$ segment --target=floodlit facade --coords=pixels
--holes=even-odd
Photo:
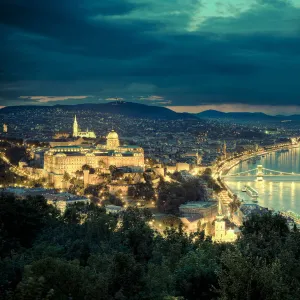
[[[128,145],[124,146],[120,146],[118,134],[114,131],[111,131],[107,136],[107,140],[106,145],[98,145],[94,147],[81,145],[63,146],[57,146],[49,149],[44,156],[44,171],[53,183],[60,182],[62,181],[62,176],[66,173],[71,175],[75,175],[76,171],[81,171],[83,166],[87,165],[96,170],[100,170],[107,169],[111,166],[122,167],[129,167],[137,171],[143,171],[145,166],[144,163],[144,151],[142,147]]]
[[[215,234],[213,238],[214,241],[217,242],[234,242],[237,238],[237,236],[233,229],[230,229],[226,230],[226,224],[224,218],[224,216],[222,212],[221,202],[219,199],[218,210],[218,214],[215,221]]]
[[[88,128],[87,131],[81,131],[77,121],[76,114],[74,118],[73,129],[73,137],[79,137],[92,138],[96,138],[96,136],[94,132],[92,131],[88,131]]]

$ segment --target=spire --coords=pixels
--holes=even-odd
[[[224,139],[223,150],[223,154],[225,157],[226,159],[227,155],[227,147],[226,142]]]
[[[79,130],[77,121],[76,114],[74,118],[73,129],[73,136],[76,137],[78,136],[78,132]]]
[[[218,202],[218,216],[223,218],[222,207],[221,203],[221,199],[219,199]]]

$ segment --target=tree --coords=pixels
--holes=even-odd
[[[16,291],[16,299],[71,299],[77,300],[86,298],[88,291],[91,286],[90,282],[96,283],[88,269],[80,268],[79,264],[74,263],[63,260],[50,258],[46,258],[35,262],[27,268],[23,279]]]
[[[71,178],[71,177],[66,171],[63,176],[63,181],[68,182]]]
[[[229,203],[228,208],[229,206],[231,216],[238,210],[241,205],[241,201],[238,199],[237,195],[234,195],[233,198],[232,202]]]
[[[56,219],[59,213],[53,206],[48,205],[45,199],[40,196],[32,197],[28,197],[24,200],[16,199],[16,197],[10,194],[4,194],[2,193],[0,197],[0,222],[1,226],[0,237],[1,241],[0,248],[0,255],[3,257],[8,254],[12,249],[17,250],[21,247],[29,247],[39,232],[48,224]]]
[[[290,299],[295,299],[296,295],[285,282],[285,275],[283,272],[281,265],[279,261],[275,261],[270,264],[258,257],[251,259],[245,256],[239,250],[228,250],[221,256],[222,269],[218,275],[220,288],[220,299],[267,299],[271,300]]]
[[[85,188],[84,193],[86,195],[93,195],[94,197],[98,197],[100,192],[101,191],[105,189],[104,185],[102,184],[99,184],[95,185],[89,185],[89,186]]]
[[[75,172],[76,178],[84,176],[83,175],[83,171],[78,170]]]
[[[87,164],[86,164],[82,166],[82,171],[86,170],[90,170],[92,168]]]
[[[161,186],[159,191],[157,203],[157,207],[160,212],[163,212],[173,214],[177,214],[179,211],[179,206],[186,201],[185,196],[185,190],[179,185],[175,183],[167,183],[162,186]]]
[[[84,220],[87,209],[87,208],[86,204],[78,202],[68,206],[63,215],[62,218],[64,221],[65,222],[71,224],[79,224]]]
[[[111,173],[111,174],[118,168],[114,165],[111,165],[110,164],[109,169]]]
[[[12,146],[14,147],[7,148],[6,153],[5,151],[6,156],[11,163],[15,165],[17,165],[22,158],[27,158],[26,148],[24,147],[20,147]]]
[[[205,250],[197,250],[189,253],[180,260],[176,269],[175,272],[176,289],[178,290],[178,294],[183,296],[185,300],[186,299],[194,300],[203,299],[213,299],[217,296],[217,292],[215,288],[218,286],[218,281],[217,274],[219,267],[214,251],[209,248]]]
[[[149,201],[153,199],[155,195],[155,192],[151,182],[147,181],[149,182],[143,183],[141,182],[131,187],[130,188],[128,192],[130,196],[134,198],[135,199],[144,199],[147,201]]]
[[[120,206],[122,207],[124,204],[121,199],[114,195],[110,194],[107,200],[108,203],[113,205]]]
[[[274,213],[250,216],[241,229],[241,237],[233,244],[213,243],[200,230],[194,233],[186,233],[181,223],[177,226],[169,227],[161,234],[150,227],[150,222],[153,218],[151,210],[129,207],[119,215],[107,214],[104,208],[93,205],[76,204],[68,207],[64,215],[59,216],[57,211],[41,197],[33,197],[22,200],[8,194],[2,194],[0,200],[0,271],[0,298],[6,300],[17,299],[74,299],[98,299],[102,300],[125,299],[139,300],[204,299],[248,299],[285,300],[298,299],[300,291],[300,233],[297,229],[289,231],[285,219]],[[177,197],[185,190],[179,183],[161,183],[159,193],[169,192]],[[176,217],[170,215],[170,223],[177,222]]]
[[[167,216],[163,217],[162,221],[166,226],[173,227],[178,227],[181,223],[182,225],[181,219],[173,215],[165,215]]]

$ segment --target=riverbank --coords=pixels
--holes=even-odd
[[[236,194],[241,201],[243,199],[245,204],[255,204],[252,199],[248,197],[241,191],[243,187],[243,183],[237,180],[233,179],[224,178],[229,171],[234,168],[240,172],[244,172],[251,168],[246,162],[259,156],[266,156],[261,160],[264,167],[277,170],[283,170],[287,172],[296,171],[298,174],[300,170],[300,150],[299,145],[278,145],[274,148],[254,153],[248,153],[242,156],[230,159],[220,163],[214,174],[215,178],[232,199],[233,199]],[[260,196],[257,205],[279,212],[289,211],[300,212],[300,204],[297,200],[296,195],[300,195],[300,183],[295,180],[286,180],[283,176],[281,180],[279,176],[275,180],[253,181],[245,181],[245,185],[248,185],[259,191]],[[282,151],[282,156],[274,153],[285,149],[293,150],[291,151]],[[260,161],[256,161],[256,168]],[[241,167],[237,166],[241,163]]]

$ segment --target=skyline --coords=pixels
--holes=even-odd
[[[139,103],[134,101],[130,102],[119,98],[111,98],[110,101],[114,101],[121,100],[128,103],[133,103],[142,104],[148,106],[164,107],[173,111],[177,113],[185,113],[196,114],[207,111],[217,111],[225,113],[263,113],[267,115],[274,116],[285,116],[300,115],[300,106],[280,106],[258,105],[252,105],[242,104],[230,105],[226,104],[216,105],[181,106],[159,106],[154,104],[152,105],[149,103]],[[90,102],[78,103],[65,103],[61,102],[54,105],[66,105],[89,104],[105,104],[110,102],[88,103]],[[41,101],[39,106],[51,107],[51,101],[46,101],[43,99],[48,97],[38,97]],[[36,103],[23,103],[23,105],[15,105],[18,106],[36,106]],[[0,106],[0,110],[5,107],[7,106]],[[56,99],[65,97],[52,97]],[[84,97],[81,99],[85,99]]]
[[[34,0],[29,2],[21,0],[14,2],[3,0],[0,5],[0,35],[3,42],[0,58],[0,106],[31,104],[49,105],[56,104],[101,103],[119,98],[128,101],[168,107],[176,111],[200,112],[206,109],[216,109],[222,111],[260,111],[270,114],[287,114],[300,113],[300,92],[297,86],[300,67],[300,40],[299,36],[300,22],[300,0],[262,0],[229,0],[224,2],[200,0],[174,1],[141,0],[129,1],[121,0],[97,1],[87,0],[80,4],[67,0],[44,3]]]

